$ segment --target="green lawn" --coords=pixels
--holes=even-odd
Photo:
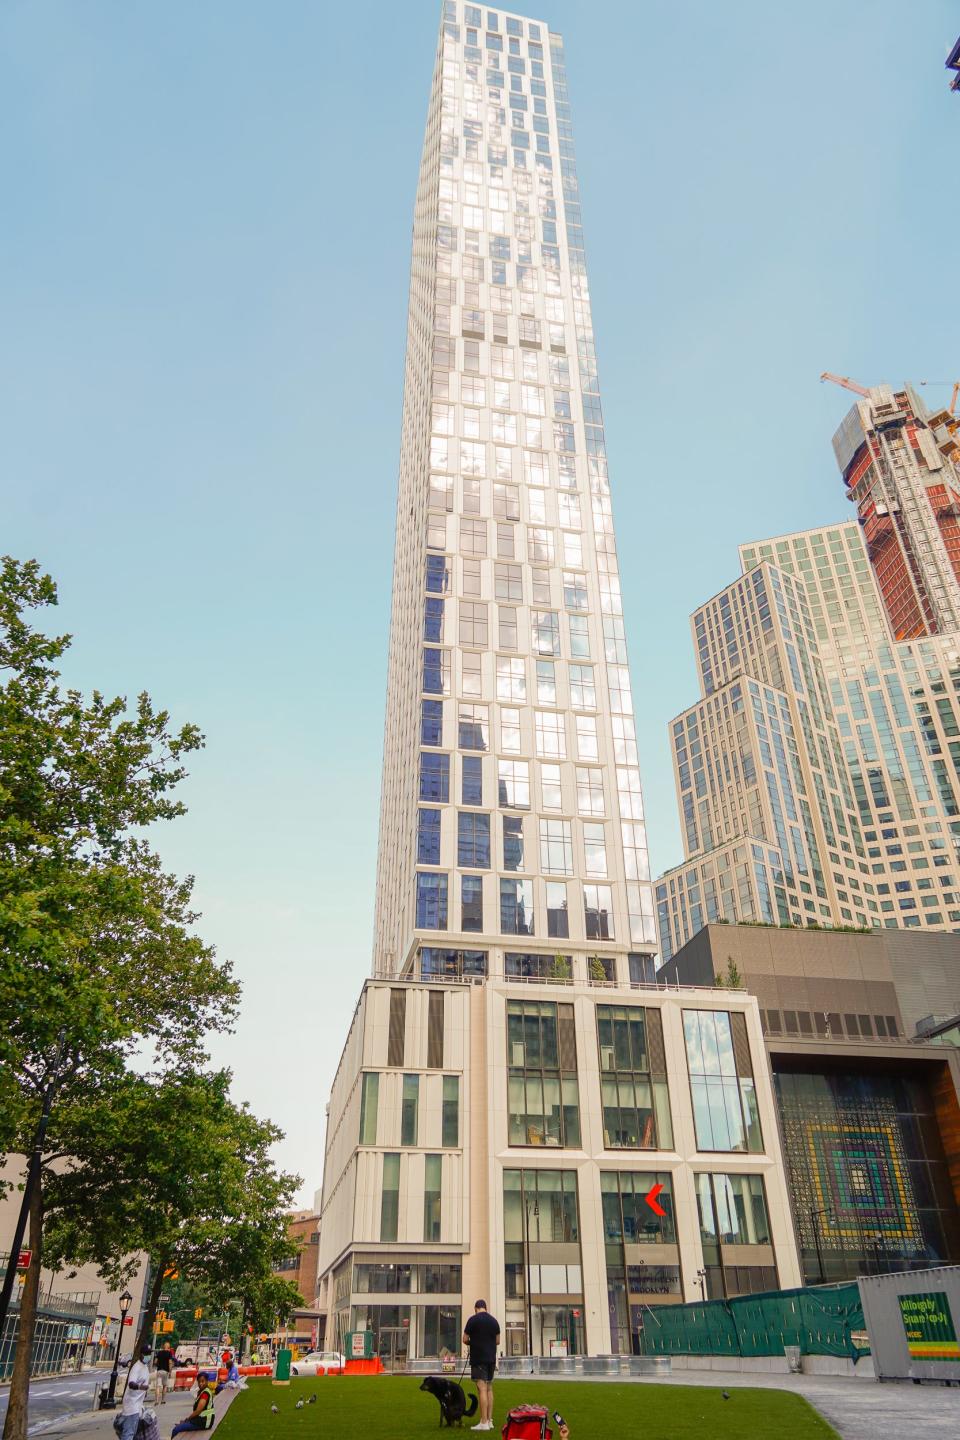
[[[836,1433],[799,1395],[770,1389],[735,1389],[724,1402],[720,1388],[531,1379],[496,1382],[493,1440],[498,1440],[508,1408],[524,1403],[540,1403],[561,1411],[571,1428],[571,1440],[770,1440],[837,1440]],[[234,1401],[216,1432],[224,1431],[223,1440],[382,1440],[439,1440],[439,1407],[434,1397],[419,1391],[420,1377],[343,1377],[292,1380],[288,1387],[274,1386],[267,1380],[254,1380]],[[296,1400],[316,1393],[317,1402],[297,1411]],[[467,1436],[473,1420],[465,1420],[462,1433]],[[469,1398],[475,1389],[466,1381],[464,1388]],[[270,1413],[273,1403],[280,1407],[277,1416]]]

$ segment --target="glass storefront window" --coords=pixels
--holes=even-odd
[[[686,1050],[698,1150],[760,1152],[763,1146],[755,1089],[746,1035],[745,1019],[741,1012],[683,1011]],[[734,1044],[734,1028],[739,1032],[740,1046]]]
[[[597,1028],[601,1075],[601,1090],[605,1147],[612,1149],[664,1149],[673,1145],[660,1011],[637,1006],[601,1006],[597,1006]]]
[[[728,1295],[755,1292],[776,1287],[776,1270],[762,1176],[754,1175],[701,1173],[696,1176],[698,1212],[708,1298],[723,1298]],[[744,1247],[750,1247],[749,1264],[740,1263],[744,1258]]]
[[[667,1172],[614,1172],[602,1172],[600,1179],[605,1241],[634,1244],[675,1244],[677,1240],[671,1173]],[[662,1187],[656,1197],[657,1204],[666,1212],[661,1218],[647,1202],[646,1197],[658,1182]]]
[[[460,1345],[460,1315],[459,1308],[432,1306],[426,1306],[422,1309],[420,1321],[421,1329],[419,1352],[420,1356],[436,1356],[441,1359],[458,1354]]]
[[[580,1254],[576,1171],[570,1170],[511,1169],[503,1172],[505,1292],[506,1311],[501,1323],[505,1326],[508,1354],[551,1354],[551,1345],[565,1344],[567,1354],[582,1353],[584,1347],[582,1262]],[[565,1303],[558,1303],[557,1296],[566,1296]]]
[[[577,1147],[580,1143],[579,1108],[575,1034],[572,1005],[545,1002],[507,1001],[508,1110],[509,1144],[515,1146]]]

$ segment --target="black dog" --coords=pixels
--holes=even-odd
[[[451,1427],[455,1424],[459,1427],[464,1416],[471,1417],[477,1410],[477,1395],[471,1396],[468,1408],[464,1391],[459,1383],[441,1377],[426,1376],[419,1388],[435,1396],[440,1406],[440,1425],[446,1424]]]

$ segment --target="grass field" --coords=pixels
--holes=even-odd
[[[571,1428],[571,1440],[837,1440],[835,1430],[798,1395],[769,1389],[734,1389],[726,1402],[719,1388],[627,1383],[562,1382],[513,1380],[495,1383],[494,1440],[498,1440],[508,1408],[524,1403],[539,1403],[560,1411]],[[236,1398],[222,1421],[223,1440],[382,1440],[439,1440],[439,1408],[432,1396],[419,1391],[419,1377],[334,1377],[293,1380],[288,1387],[274,1386],[267,1380],[250,1380],[249,1389]],[[297,1411],[296,1401],[315,1393],[318,1401]],[[462,1433],[466,1438],[473,1420],[464,1420]],[[475,1388],[467,1382],[464,1387],[469,1399]],[[279,1406],[279,1415],[271,1414],[272,1404]]]

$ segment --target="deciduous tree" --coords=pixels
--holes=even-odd
[[[144,692],[134,704],[61,686],[57,664],[70,645],[69,635],[48,635],[33,615],[57,604],[56,586],[34,561],[20,563],[8,557],[0,563],[0,1063],[0,1145],[6,1154],[30,1154],[44,1093],[52,1091],[53,1111],[30,1215],[31,1264],[21,1296],[19,1334],[4,1432],[5,1440],[25,1440],[29,1371],[49,1187],[71,1152],[70,1141],[85,1111],[102,1113],[103,1094],[122,1082],[132,1059],[163,1066],[201,1059],[205,1034],[230,1027],[239,992],[229,969],[195,933],[191,880],[170,876],[143,836],[147,826],[184,813],[173,793],[185,774],[185,758],[204,743],[194,725],[175,726]]]

